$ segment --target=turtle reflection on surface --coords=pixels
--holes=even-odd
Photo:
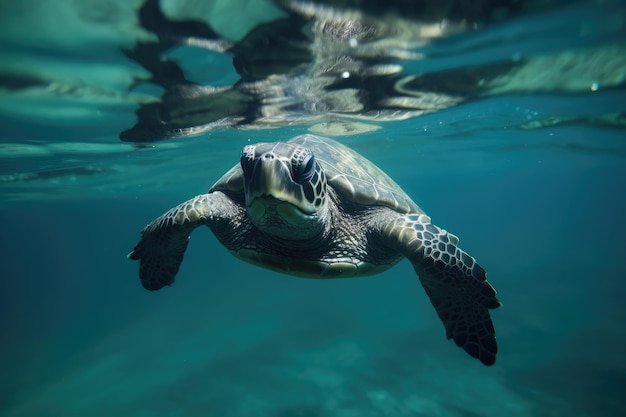
[[[263,128],[338,121],[351,122],[380,122],[406,119],[453,106],[479,94],[481,80],[473,72],[454,75],[455,85],[448,85],[443,79],[432,75],[424,82],[421,75],[404,74],[402,63],[422,59],[417,49],[437,38],[464,31],[468,19],[458,19],[457,23],[443,19],[427,22],[413,21],[391,13],[378,19],[362,12],[341,10],[302,2],[278,1],[288,16],[258,25],[237,42],[224,41],[205,21],[171,21],[160,11],[157,0],[147,0],[138,13],[143,28],[158,35],[158,43],[141,42],[123,52],[152,73],[150,81],[163,87],[165,91],[159,102],[143,104],[137,112],[138,122],[134,127],[121,133],[121,140],[135,142],[150,141],[197,134],[216,127],[234,125],[250,128]],[[232,54],[232,63],[241,79],[232,86],[216,87],[202,85],[187,80],[183,71],[175,61],[162,57],[165,52],[175,46],[184,44],[199,46],[221,53]],[[515,63],[493,65],[492,72],[498,74],[513,67]]]

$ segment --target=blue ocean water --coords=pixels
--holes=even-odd
[[[194,232],[175,285],[157,292],[144,291],[137,277],[137,265],[126,259],[144,225],[174,205],[205,191],[236,162],[242,147],[252,142],[284,140],[308,131],[315,122],[258,128],[222,127],[194,136],[138,145],[119,141],[118,134],[135,123],[135,107],[155,93],[145,86],[129,94],[128,81],[142,70],[119,52],[119,46],[133,43],[133,23],[119,23],[140,4],[68,1],[40,8],[35,1],[2,8],[0,75],[24,67],[47,82],[26,88],[0,87],[0,289],[0,414],[4,416],[307,416],[615,416],[624,414],[622,392],[626,385],[625,282],[626,145],[624,129],[626,62],[623,57],[626,13],[621,2],[584,2],[516,16],[421,47],[425,60],[405,62],[405,72],[436,71],[529,56],[527,69],[502,79],[490,94],[421,116],[387,122],[371,121],[379,130],[334,137],[378,164],[440,225],[460,237],[460,245],[483,264],[504,306],[492,312],[500,349],[495,367],[484,367],[445,338],[445,332],[407,260],[381,275],[348,280],[305,280],[263,270],[233,258],[206,229]],[[180,48],[173,54],[208,85],[229,85],[238,80],[227,55]],[[199,2],[164,2],[171,8],[204,8]]]

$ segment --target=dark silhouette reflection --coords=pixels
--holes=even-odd
[[[160,86],[165,90],[159,101],[142,105],[137,111],[137,124],[119,135],[123,141],[144,142],[197,134],[221,126],[242,125],[259,128],[333,120],[356,120],[375,121],[398,120],[446,108],[481,95],[481,82],[486,77],[494,77],[516,66],[520,62],[508,62],[422,75],[405,73],[402,63],[418,61],[421,57],[417,50],[438,38],[464,31],[471,24],[509,15],[519,10],[524,2],[510,1],[460,2],[456,1],[388,2],[356,1],[332,2],[334,7],[289,1],[275,2],[288,16],[254,27],[238,42],[225,41],[205,22],[197,20],[171,21],[160,9],[158,0],[147,0],[138,11],[140,26],[156,35],[158,41],[137,43],[133,48],[124,50],[125,55],[145,68],[151,75],[147,82]],[[232,56],[232,64],[240,78],[234,85],[225,87],[201,85],[188,80],[178,63],[164,55],[167,51],[178,45],[192,45]],[[361,11],[342,9],[335,6],[359,7]]]

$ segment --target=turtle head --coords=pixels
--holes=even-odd
[[[308,239],[320,233],[324,226],[320,217],[326,208],[327,183],[325,173],[310,150],[300,145],[279,142],[274,144],[263,143],[244,147],[240,162],[243,172],[245,197],[248,216],[252,223],[262,231],[284,239],[295,240]]]

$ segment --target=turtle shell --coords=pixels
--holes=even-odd
[[[326,174],[328,183],[342,199],[362,205],[380,205],[388,207],[398,212],[407,213],[422,212],[419,208],[405,192],[386,174],[370,161],[349,148],[331,139],[314,135],[306,134],[295,137],[287,142],[296,145],[301,145],[310,149]],[[243,193],[243,173],[238,163],[222,177],[215,184],[208,192],[221,191],[233,194]]]

